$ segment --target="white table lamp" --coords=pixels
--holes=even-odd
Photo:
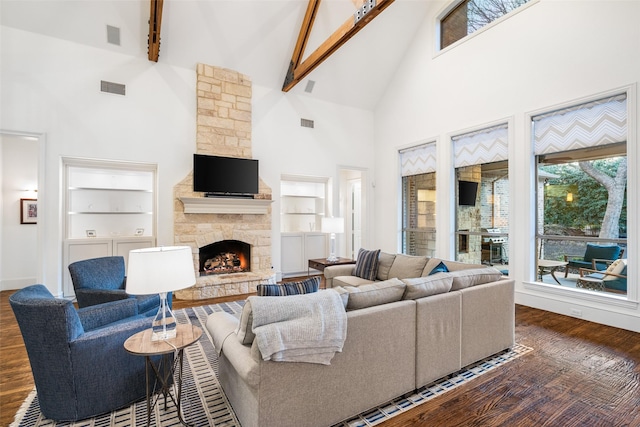
[[[167,247],[156,247],[133,250],[129,252],[126,288],[126,292],[133,295],[141,295],[160,294],[160,307],[157,314],[152,323],[152,342],[176,337],[176,322],[175,317],[167,302],[167,293],[190,287],[195,284],[196,280],[191,248],[187,246],[169,246]]]
[[[335,262],[339,260],[335,253],[335,244],[336,234],[344,232],[344,218],[333,218],[323,217],[322,220],[322,232],[326,233],[330,233],[331,245],[331,251],[329,256],[327,259],[328,262]]]

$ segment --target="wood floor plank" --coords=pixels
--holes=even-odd
[[[408,411],[380,425],[384,427],[428,426],[449,427],[461,426],[576,427],[619,426],[640,427],[640,334],[522,306],[516,306],[516,341],[533,349],[533,351],[460,387]],[[0,295],[0,425],[7,426],[13,421],[14,414],[33,387],[33,382],[27,356],[18,327],[7,300],[12,291],[2,291]],[[245,295],[197,302],[174,300],[174,308],[178,309],[245,298]]]

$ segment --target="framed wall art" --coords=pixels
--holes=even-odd
[[[37,224],[37,199],[20,199],[20,224]]]

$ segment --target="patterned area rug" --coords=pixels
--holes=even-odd
[[[185,421],[195,426],[213,426],[228,427],[240,425],[232,409],[217,380],[218,360],[211,340],[204,327],[207,318],[212,312],[225,311],[239,316],[245,301],[239,301],[178,310],[174,310],[179,323],[191,323],[203,328],[203,335],[199,341],[185,349],[182,406]],[[355,427],[374,426],[402,412],[442,394],[531,351],[528,347],[517,345],[514,348],[467,367],[420,389],[338,424],[333,427]],[[142,401],[120,410],[91,419],[70,423],[60,423],[44,418],[39,409],[37,395],[34,389],[26,399],[10,427],[127,427],[146,426],[146,401]],[[151,421],[151,426],[172,426],[180,424],[173,402],[169,399],[167,412],[161,404],[155,406]]]

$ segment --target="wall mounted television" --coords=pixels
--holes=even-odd
[[[197,192],[204,192],[206,197],[251,197],[259,192],[259,169],[258,160],[252,159],[236,158],[206,155],[198,154],[194,154],[193,163],[193,189]]]
[[[458,181],[458,204],[461,206],[475,206],[476,202],[478,184],[477,182],[463,181]]]

